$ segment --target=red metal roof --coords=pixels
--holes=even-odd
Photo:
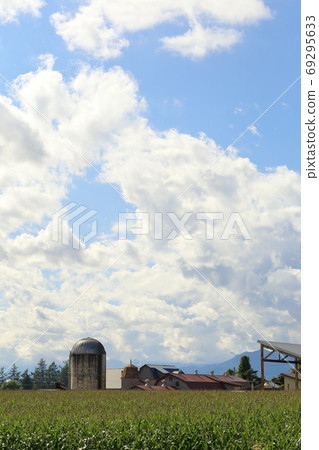
[[[194,374],[180,374],[172,373],[170,374],[166,374],[156,381],[155,385],[159,385],[162,381],[168,377],[172,377],[178,380],[182,381],[187,384],[190,389],[199,390],[224,390],[225,388],[222,383],[218,380],[213,379],[210,375]]]
[[[217,375],[195,374],[182,374],[172,373],[170,374],[165,374],[155,382],[155,385],[160,385],[162,381],[169,377],[173,377],[177,380],[184,381],[190,389],[199,390],[226,390],[226,384],[243,389],[251,389],[251,384],[247,381],[234,375]]]
[[[245,380],[240,377],[233,375],[211,375],[212,378],[217,380],[223,383],[232,385],[240,387],[244,389],[250,389],[251,385],[249,381]]]

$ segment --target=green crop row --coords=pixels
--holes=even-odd
[[[300,449],[300,394],[291,392],[217,392],[195,391],[157,392],[118,391],[35,391],[31,392],[15,391],[2,391],[0,395],[0,448],[7,449],[173,449],[248,449],[256,450],[267,449]]]

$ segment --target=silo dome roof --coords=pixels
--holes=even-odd
[[[89,354],[93,354],[97,355],[106,354],[104,347],[99,341],[93,338],[89,337],[85,338],[83,338],[77,341],[73,346],[71,350],[70,355]]]
[[[138,378],[138,368],[134,365],[130,363],[130,364],[125,367],[124,367],[121,378],[123,379],[128,378]]]

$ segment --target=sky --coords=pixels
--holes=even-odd
[[[0,0],[0,170],[1,260],[0,321],[1,327],[0,366],[33,367],[40,358],[62,363],[77,340],[90,335],[103,343],[109,360],[166,363],[204,363],[224,361],[237,354],[258,349],[257,339],[300,343],[300,2],[293,0],[272,1],[252,0],[194,0],[173,2],[148,0],[86,1]]]

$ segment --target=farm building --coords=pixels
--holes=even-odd
[[[173,387],[176,389],[187,390],[220,390],[224,389],[223,385],[219,382],[213,379],[208,375],[194,374],[190,374],[172,373],[170,374],[166,374],[156,381],[155,385],[161,385],[165,381],[166,385]]]
[[[106,369],[106,389],[129,389],[135,385],[144,385],[146,379],[150,385],[154,385],[156,380],[160,378],[164,374],[175,372],[178,372],[179,369],[174,365],[153,365],[145,364],[139,369],[130,362],[130,364],[124,368]]]
[[[122,375],[123,368],[109,368],[111,369],[106,369],[106,389],[121,389],[122,385],[121,377]]]
[[[144,365],[140,370],[131,363],[123,369],[108,369],[106,372],[106,385],[108,389],[164,390],[168,388],[191,390],[246,390],[251,389],[251,383],[234,375],[214,375],[212,371],[210,375],[204,374],[198,374],[196,370],[194,374],[185,374],[175,366],[163,365]],[[143,378],[147,372],[158,377],[155,379]],[[159,376],[159,368],[165,373]],[[141,372],[142,368],[144,375],[142,379]],[[153,368],[153,372],[149,369]]]
[[[297,390],[301,390],[301,376],[302,375],[298,374],[297,381],[297,386],[296,383],[296,375],[293,373],[283,373],[280,375],[283,375],[284,379],[284,390],[289,391]]]
[[[132,362],[122,369],[106,369],[106,353],[102,343],[93,338],[88,337],[79,340],[73,345],[69,359],[70,364],[69,385],[71,389],[93,390],[104,389],[114,389],[165,390],[179,389],[190,390],[236,390],[251,389],[250,383],[234,375],[215,375],[212,371],[210,375],[194,373],[195,374],[185,374],[174,365],[168,364],[144,364],[139,370]]]
[[[222,383],[227,390],[247,390],[251,389],[251,383],[248,381],[242,378],[234,375],[230,375],[226,374],[228,375],[211,375],[212,377]]]
[[[222,375],[208,375],[195,373],[195,374],[172,373],[170,374],[166,374],[156,381],[155,386],[160,385],[165,381],[165,384],[176,389],[187,390],[236,390],[251,389],[251,384],[245,380],[236,376]]]
[[[261,370],[261,389],[264,389],[264,384],[265,380],[264,375],[264,362],[279,363],[286,363],[295,368],[294,381],[295,379],[295,389],[293,390],[298,390],[298,376],[300,375],[301,359],[301,345],[297,344],[269,341],[260,340],[256,341],[260,344]],[[264,349],[271,351],[266,356],[264,353]]]
[[[161,365],[145,364],[140,368],[139,373],[139,379],[144,382],[147,378],[152,386],[153,385],[154,385],[157,380],[161,377],[166,374],[173,373],[177,373],[180,369],[174,365]]]

